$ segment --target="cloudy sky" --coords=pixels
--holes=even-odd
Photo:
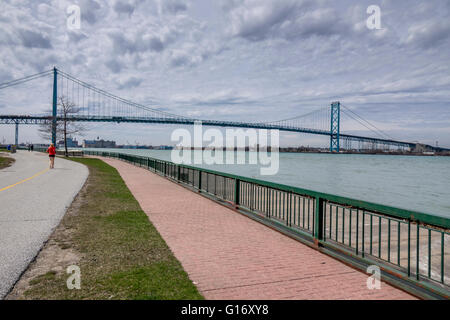
[[[72,1],[0,0],[0,83],[56,67],[93,85],[142,104],[181,115],[211,119],[269,121],[297,116],[328,105],[331,101],[338,100],[396,139],[450,146],[450,0],[414,1],[242,0],[88,0]],[[98,124],[90,127],[84,138],[102,137],[116,139],[119,143],[162,144],[169,143],[174,126],[111,124]],[[49,107],[51,78],[21,87],[0,90],[0,113],[40,113]],[[327,144],[322,138],[297,134],[282,134],[282,145]],[[381,30],[369,29],[366,25],[368,5],[378,5],[381,10]],[[82,12],[80,30],[67,29],[67,7],[77,4]],[[22,126],[19,141],[41,141],[34,126]],[[0,140],[14,141],[14,126],[0,125]],[[343,122],[341,131],[364,134],[363,128],[350,121]]]

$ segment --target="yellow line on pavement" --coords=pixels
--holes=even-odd
[[[4,191],[18,185],[30,180],[45,173],[45,172],[49,171],[49,168],[48,168],[44,170],[39,172],[32,176],[16,183],[9,186],[5,187],[1,189],[0,188],[0,192],[3,191]]]

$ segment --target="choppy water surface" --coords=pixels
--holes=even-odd
[[[303,188],[328,193],[334,194],[427,213],[450,217],[450,157],[428,157],[406,156],[372,155],[346,155],[291,153],[280,153],[280,162],[278,174],[271,176],[260,176],[260,166],[254,165],[227,165],[201,166],[211,169]],[[155,150],[92,149],[133,154],[158,158],[164,160],[171,160],[171,151]]]

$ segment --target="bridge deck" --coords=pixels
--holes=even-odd
[[[414,297],[383,282],[380,290],[369,290],[366,285],[367,275],[341,263],[336,260],[201,196],[144,169],[116,160],[105,158],[103,160],[117,169],[131,191],[196,285],[206,299],[414,299]]]
[[[125,123],[142,123],[163,124],[186,125],[192,125],[199,120],[184,118],[147,117],[125,117],[103,116],[75,116],[73,117],[68,117],[66,121],[87,122],[102,122]],[[289,132],[294,132],[312,134],[324,136],[331,136],[330,131],[324,130],[269,123],[237,122],[233,121],[201,120],[202,125],[206,126],[225,127],[231,127],[249,129],[249,128],[258,129],[277,130]],[[417,143],[387,139],[362,136],[340,133],[339,135],[340,139],[346,139],[350,141],[384,144],[399,147],[415,148]],[[49,116],[6,115],[0,115],[0,124],[14,124],[37,125],[45,123],[49,123],[53,119]],[[423,145],[428,149],[438,151],[450,151],[449,149],[427,145]],[[58,118],[57,121],[63,121],[62,118]]]

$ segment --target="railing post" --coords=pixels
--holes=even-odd
[[[407,255],[408,259],[407,266],[407,272],[408,278],[411,275],[410,270],[410,256],[411,238],[411,222],[408,218],[408,233],[407,246],[408,250]]]
[[[177,181],[180,182],[181,174],[181,169],[180,165],[177,165]]]
[[[291,208],[292,194],[290,191],[287,195],[287,202],[288,200],[287,207],[287,217],[286,222],[288,226],[291,226]]]
[[[200,194],[202,187],[202,171],[199,170],[198,172],[199,172],[198,187],[198,191]]]
[[[240,204],[240,181],[239,179],[235,179],[235,191],[234,198],[235,208],[238,209]]]
[[[314,235],[314,242],[318,247],[319,245],[319,241],[323,240],[324,224],[324,199],[316,196],[315,201],[315,212]]]

